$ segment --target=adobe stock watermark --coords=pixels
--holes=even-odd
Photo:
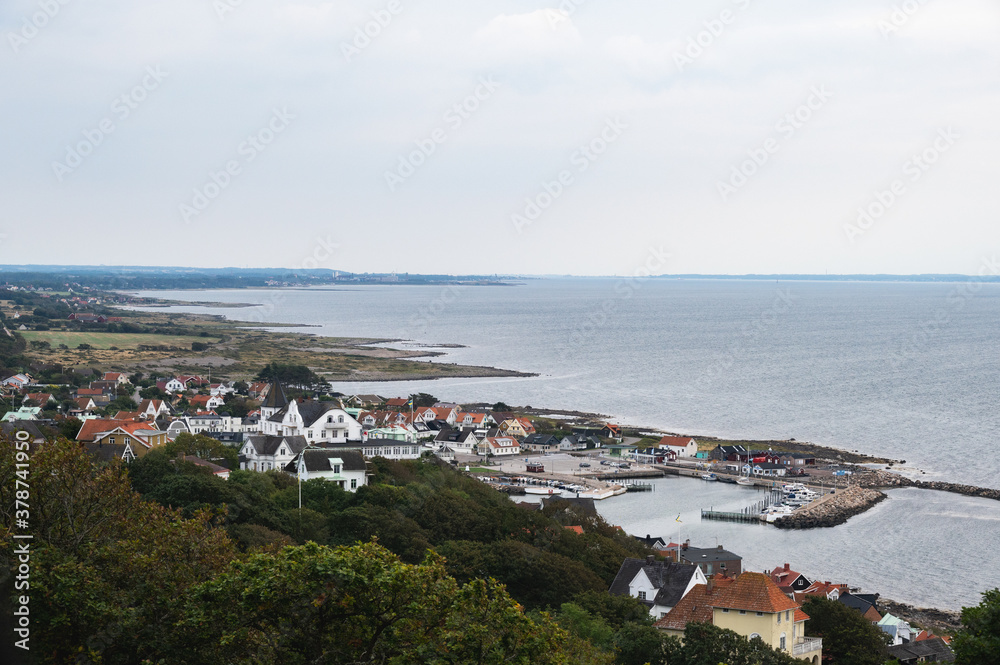
[[[775,135],[769,136],[758,146],[747,150],[748,159],[731,168],[729,179],[717,181],[717,189],[723,202],[728,202],[729,198],[748,183],[751,178],[780,150],[782,142],[788,141],[813,118],[815,113],[821,109],[834,95],[823,85],[811,87],[810,92],[805,101],[792,111],[784,114],[774,125]]]
[[[229,14],[235,11],[244,4],[244,0],[213,0],[212,6],[216,14],[220,21],[224,21]]]
[[[114,99],[110,106],[111,115],[105,117],[97,123],[95,127],[82,130],[83,139],[71,145],[67,145],[63,161],[52,161],[52,170],[60,183],[82,165],[87,158],[115,131],[119,123],[124,121],[149,98],[150,93],[158,89],[163,81],[170,75],[157,66],[147,66],[144,75],[139,83],[126,92]]]
[[[419,308],[407,318],[406,325],[398,336],[403,339],[411,339],[416,336],[425,336],[428,332],[431,324],[439,318],[459,297],[465,287],[457,285],[448,285],[443,288],[437,296]]]
[[[629,124],[620,118],[607,119],[599,134],[573,152],[570,158],[570,165],[575,168],[576,176],[573,169],[562,170],[551,180],[546,180],[539,184],[542,191],[534,196],[525,199],[525,205],[521,211],[511,215],[512,224],[519,235],[523,233],[525,227],[531,225],[565,193],[566,189],[575,184],[577,176],[587,171],[591,165],[603,156],[611,145],[619,139]]]
[[[631,299],[647,281],[657,275],[662,274],[671,255],[661,246],[656,248],[648,247],[646,260],[634,269],[631,274],[616,282],[613,288],[614,296],[606,298],[599,306],[581,317],[577,317],[577,324],[570,334],[566,345],[560,351],[560,357],[564,360],[574,350],[582,347],[597,330],[607,324],[620,309],[623,302]]]
[[[743,326],[738,337],[730,344],[728,350],[703,372],[695,382],[695,386],[699,389],[705,389],[709,382],[719,379],[729,370],[733,367],[738,358],[745,356],[752,344],[756,342],[761,336],[776,325],[782,316],[788,313],[798,297],[793,295],[788,288],[781,290],[777,290],[769,308],[764,310],[761,314]]]
[[[685,67],[692,64],[704,54],[724,33],[729,25],[735,22],[738,14],[729,8],[720,11],[718,16],[703,22],[704,30],[699,31],[696,35],[689,37],[686,47],[682,50],[674,53],[674,60],[679,72],[683,72]],[[750,6],[753,0],[733,0],[733,4],[741,11],[746,11]]]
[[[395,170],[385,170],[384,177],[391,193],[417,172],[437,150],[438,146],[446,142],[452,133],[456,132],[481,108],[481,104],[491,98],[500,86],[491,75],[480,78],[478,84],[472,92],[462,100],[452,105],[442,116],[445,126],[435,128],[426,137],[413,141],[416,148],[407,154],[399,154]]]
[[[848,240],[852,243],[869,231],[907,192],[907,182],[916,183],[956,142],[960,137],[950,126],[939,130],[933,142],[922,151],[913,155],[902,164],[902,177],[894,179],[886,189],[875,190],[871,202],[858,208],[855,222],[842,226]]]
[[[59,14],[63,6],[67,5],[71,0],[38,0],[39,11],[34,12],[29,16],[22,17],[21,26],[19,30],[7,33],[8,42],[15,54],[19,53],[20,49],[40,34],[41,30],[48,26],[53,19]]]
[[[900,29],[905,26],[918,11],[925,5],[928,0],[904,0],[902,3],[893,5],[892,10],[888,18],[880,19],[877,24],[879,30],[883,37],[887,40]]]
[[[549,8],[545,9],[545,14],[551,30],[556,31],[562,23],[568,22],[575,13],[578,7],[582,6],[588,0],[562,0],[556,9]]]
[[[899,342],[898,350],[890,356],[889,361],[893,369],[897,369],[906,362],[910,361],[925,351],[931,340],[941,334],[944,328],[953,322],[956,315],[964,309],[970,300],[976,296],[990,277],[1000,276],[1000,262],[995,255],[983,259],[975,275],[950,291],[943,304],[917,326],[917,330]]]
[[[313,249],[309,252],[298,262],[291,267],[291,271],[308,270],[314,270],[324,266],[333,260],[341,246],[332,239],[331,233],[324,236],[316,236]],[[266,317],[271,315],[285,299],[285,292],[280,290],[269,291],[264,303],[263,303],[248,316],[251,323],[266,323]]]
[[[401,0],[389,0],[385,8],[370,12],[372,19],[355,28],[354,35],[351,41],[342,41],[340,45],[342,53],[348,63],[358,56],[373,43],[404,9]]]
[[[275,139],[287,129],[296,117],[285,108],[279,109],[275,108],[266,124],[258,131],[249,135],[236,148],[237,158],[228,160],[219,170],[209,172],[207,181],[201,186],[193,189],[193,196],[189,202],[179,204],[179,212],[182,220],[186,223],[190,223],[191,219],[198,216],[231,185],[234,179],[243,173],[244,169],[266,150]]]

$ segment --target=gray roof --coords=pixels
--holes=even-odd
[[[474,439],[474,431],[470,429],[471,430],[441,429],[435,438],[435,442],[450,442],[452,443],[465,442],[472,436]]]
[[[287,444],[292,453],[299,453],[307,447],[308,443],[304,436],[283,436],[261,435],[252,435],[246,438],[246,442],[252,444],[258,455],[274,455],[282,443]]]
[[[676,563],[672,561],[661,561],[629,558],[624,561],[609,590],[610,595],[629,595],[629,585],[640,571],[644,571],[654,587],[658,590],[655,599],[647,599],[646,604],[673,607],[682,599],[685,590],[696,572],[697,566],[692,564]]]
[[[307,472],[331,471],[329,459],[338,459],[342,460],[344,471],[365,471],[367,467],[363,455],[357,451],[347,450],[314,449],[310,448],[300,453],[304,458]],[[285,470],[291,473],[296,473],[298,468],[298,456],[285,466]]]
[[[128,447],[127,444],[85,443],[84,448],[90,455],[101,461],[108,462],[114,459],[122,459],[125,452]]]
[[[695,564],[705,562],[729,561],[736,560],[742,560],[741,556],[723,549],[721,546],[715,548],[699,548],[689,547],[681,549],[681,559]]]
[[[261,406],[263,408],[269,408],[282,409],[288,405],[288,400],[280,383],[272,383],[268,391],[268,394],[264,402]]]
[[[299,414],[305,427],[311,427],[329,411],[334,410],[338,410],[342,407],[336,402],[323,402],[312,400],[297,402],[296,406]],[[269,421],[276,422],[280,422],[284,417],[288,410],[287,406],[268,418]]]
[[[4,421],[0,425],[0,431],[9,438],[14,437],[17,431],[24,430],[36,440],[46,438],[35,423],[28,421],[17,421],[13,423]]]
[[[666,540],[661,537],[654,537],[648,534],[644,537],[640,536],[633,536],[636,540],[650,547],[655,547],[658,545],[663,546],[667,545],[669,541]]]
[[[890,656],[899,660],[903,663],[930,662],[951,662],[955,661],[955,655],[951,648],[938,636],[930,639],[906,643],[889,647],[888,652]]]
[[[858,611],[863,614],[873,607],[874,603],[870,602],[866,599],[849,593],[844,593],[839,595],[838,600],[841,603]]]
[[[522,445],[543,445],[558,446],[561,441],[558,437],[536,433],[528,435],[522,442]]]

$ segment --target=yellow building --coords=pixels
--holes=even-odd
[[[804,659],[813,665],[818,665],[822,658],[822,639],[805,637],[805,622],[809,617],[801,610],[800,605],[785,595],[767,575],[759,573],[744,573],[734,580],[725,578],[709,580],[709,584],[696,586],[669,613],[656,623],[657,627],[673,635],[682,637],[684,628],[689,622],[710,622],[718,627],[731,630],[750,639],[759,638],[770,647],[784,651],[795,658]]]

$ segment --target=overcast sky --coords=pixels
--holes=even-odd
[[[645,265],[660,273],[976,273],[1000,247],[1000,5],[995,0],[638,2],[597,0],[464,2],[439,0],[269,1],[259,0],[5,0],[0,5],[0,109],[4,125],[0,138],[0,263],[60,263],[331,268],[358,272],[628,274]]]

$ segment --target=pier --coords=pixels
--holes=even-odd
[[[701,509],[701,520],[712,520],[745,523],[763,523],[760,513],[736,512],[725,512]]]

